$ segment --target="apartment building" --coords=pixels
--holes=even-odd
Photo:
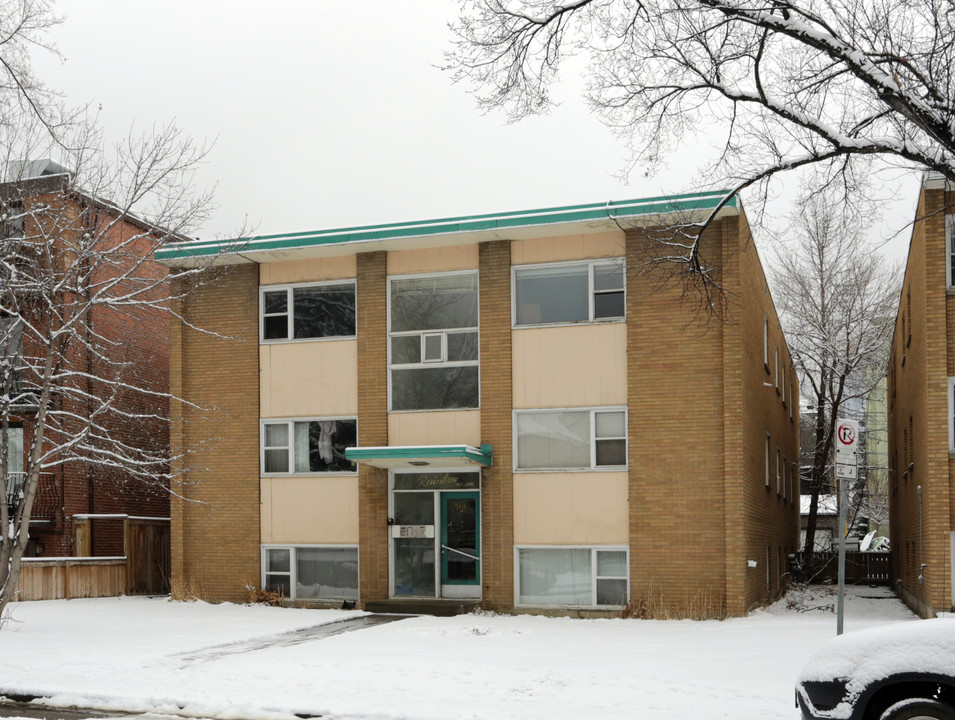
[[[133,476],[119,458],[144,451],[161,457],[168,448],[167,402],[164,396],[168,386],[168,315],[156,308],[90,301],[91,293],[109,296],[103,287],[146,287],[163,282],[167,268],[144,261],[163,232],[116,206],[77,187],[68,170],[51,160],[24,163],[13,181],[0,183],[0,257],[2,261],[3,308],[0,314],[0,356],[5,370],[0,375],[0,412],[6,452],[6,503],[12,516],[21,500],[42,392],[42,372],[49,358],[58,378],[47,382],[50,391],[46,409],[42,463],[30,520],[26,557],[123,556],[129,516],[160,527],[166,546],[155,551],[168,559],[168,489],[164,479],[146,484]],[[75,448],[72,442],[91,421],[96,427]],[[156,468],[156,476],[164,478],[165,468]],[[75,280],[83,274],[85,286]]]
[[[900,595],[911,608],[926,618],[940,611],[950,611],[955,605],[953,561],[955,554],[955,373],[955,275],[953,232],[955,218],[952,209],[955,196],[949,183],[940,177],[929,173],[923,179],[911,240],[892,344],[888,378],[888,487],[893,569]]]
[[[722,209],[703,235],[702,258],[718,283],[714,313],[706,310],[659,256],[659,238],[709,215],[723,195],[702,194],[255,237],[231,242],[190,242],[161,249],[156,259],[173,267],[212,262],[215,276],[184,299],[171,333],[171,391],[190,402],[173,409],[172,446],[183,453],[181,498],[172,500],[173,584],[210,600],[243,600],[251,588],[277,588],[288,601],[308,603],[356,601],[369,608],[392,602],[473,603],[507,611],[605,613],[646,608],[677,615],[737,615],[775,595],[786,582],[787,559],[799,543],[798,385],[743,209],[735,198]]]

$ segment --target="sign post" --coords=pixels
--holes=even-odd
[[[839,483],[839,529],[840,535],[838,565],[837,628],[837,635],[843,634],[844,620],[845,571],[846,535],[846,513],[848,496],[847,489],[849,482],[858,479],[858,461],[857,454],[859,427],[855,421],[840,419],[836,422],[835,437],[835,458],[836,478]]]

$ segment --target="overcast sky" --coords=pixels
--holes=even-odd
[[[218,212],[198,234],[230,236],[245,220],[260,233],[296,231],[634,198],[690,191],[700,158],[709,152],[705,141],[672,157],[668,169],[648,179],[634,174],[627,185],[619,179],[628,151],[587,109],[578,92],[579,65],[570,67],[556,95],[563,104],[549,115],[508,125],[502,114],[481,115],[465,87],[452,85],[449,74],[438,69],[451,36],[446,26],[458,10],[453,0],[331,2],[327,0],[287,0],[268,4],[246,0],[165,0],[156,4],[118,0],[86,0],[58,5],[65,21],[49,33],[64,58],[36,55],[37,73],[71,103],[97,106],[108,138],[173,120],[194,138],[214,144],[198,182],[217,186]],[[892,233],[911,219],[918,183],[912,176],[889,190],[896,199],[878,233]],[[907,248],[907,231],[894,241],[895,255]]]

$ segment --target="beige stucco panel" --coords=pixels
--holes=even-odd
[[[467,444],[477,447],[481,442],[479,410],[391,413],[388,418],[388,432],[389,444],[393,446],[438,445],[448,445]]]
[[[358,406],[357,379],[357,340],[329,340],[325,341],[266,344],[260,345],[260,400],[262,417],[327,417],[357,414]]]
[[[359,539],[358,496],[358,478],[354,476],[261,478],[261,521],[262,543],[340,544],[357,544]]]
[[[626,326],[623,322],[521,329],[512,332],[513,362],[513,404],[515,408],[536,408],[623,405],[627,404]]]
[[[274,263],[265,263],[260,265],[260,285],[299,283],[300,282],[317,282],[330,280],[351,279],[356,278],[356,255],[347,255],[337,257],[317,258]]]
[[[628,509],[628,476],[625,472],[547,473],[515,473],[514,478],[514,544],[629,544]]]
[[[437,272],[460,270],[477,269],[479,265],[478,244],[468,245],[406,250],[389,252],[387,259],[387,271],[389,275],[394,275]]]
[[[511,245],[511,258],[514,265],[612,257],[623,257],[625,250],[625,235],[623,231],[606,231],[600,232],[514,241]]]

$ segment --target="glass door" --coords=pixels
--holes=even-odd
[[[442,597],[480,597],[481,570],[480,563],[480,494],[476,492],[440,492],[441,531],[440,544]]]
[[[394,592],[396,596],[413,597],[435,597],[436,584],[434,516],[434,493],[430,491],[394,493],[394,523],[399,529],[398,536],[393,538],[393,556]],[[410,528],[406,533],[403,528]]]

